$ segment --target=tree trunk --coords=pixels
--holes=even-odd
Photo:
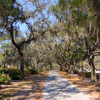
[[[97,31],[97,37],[96,35],[97,40],[96,40],[98,48],[99,46],[100,48],[100,31]]]
[[[83,74],[83,64],[81,60],[81,68]]]
[[[91,70],[91,77],[92,81],[95,81],[96,83],[97,79],[95,70],[94,59],[93,57],[89,59],[89,63]]]
[[[85,44],[87,51],[88,59],[89,65],[91,69],[91,77],[92,81],[95,81],[96,83],[97,79],[95,70],[94,59],[94,55],[92,54],[91,56],[92,51],[90,47],[89,49],[87,38],[85,36]]]
[[[29,68],[29,64],[27,60],[26,63],[26,68],[29,69],[28,66]]]
[[[24,77],[24,62],[23,57],[23,53],[19,50],[20,63],[20,72],[21,72],[23,79]]]
[[[60,71],[64,70],[63,69],[61,64],[60,67]]]
[[[4,61],[4,68],[6,68],[6,65]]]

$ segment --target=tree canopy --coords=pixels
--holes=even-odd
[[[83,69],[83,65],[79,65],[79,63],[87,59],[88,59],[89,68],[91,71],[91,79],[97,81],[96,77],[94,61],[94,56],[95,56],[93,52],[99,49],[100,49],[100,30],[99,26],[100,14],[99,9],[100,11],[100,1],[98,0],[59,0],[55,3],[48,0],[26,0],[21,2],[17,0],[0,0],[0,43],[1,48],[0,53],[1,57],[0,59],[0,63],[5,66],[5,64],[20,66],[20,70],[24,79],[24,67],[30,67],[35,66],[36,68],[40,68],[41,70],[46,69],[56,69],[54,65],[55,63],[58,67],[58,69],[66,71],[71,71]],[[24,29],[22,27],[23,25]]]

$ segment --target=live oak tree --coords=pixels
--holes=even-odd
[[[40,2],[39,0],[37,1],[32,1],[33,7],[32,11],[27,13],[27,12],[23,10],[21,5],[17,2],[15,1],[17,0],[4,0],[6,1],[1,0],[0,3],[1,7],[0,12],[0,18],[1,24],[0,22],[1,29],[1,33],[6,34],[10,34],[9,38],[11,39],[13,45],[14,45],[18,52],[20,61],[20,70],[22,74],[22,75],[24,79],[24,69],[23,50],[22,52],[23,47],[25,44],[29,44],[32,40],[33,41],[35,42],[39,36],[39,35],[36,34],[40,34],[40,35],[45,33],[46,26],[45,21],[46,23],[45,17],[43,13],[43,9],[45,8],[45,4]],[[24,37],[25,33],[23,36],[22,33],[19,31],[18,24],[23,23],[27,25],[28,29],[28,33],[25,35],[28,37]],[[32,24],[27,20],[33,20],[33,24]],[[45,23],[45,28],[44,26]]]
[[[67,0],[69,1],[63,0],[58,0],[58,3],[55,5],[51,6],[51,10],[54,14],[58,20],[58,23],[62,24],[63,29],[61,27],[62,33],[68,34],[68,37],[70,41],[67,40],[67,42],[70,42],[72,48],[75,45],[77,45],[80,49],[82,44],[85,51],[86,49],[88,53],[86,57],[88,58],[88,60],[91,70],[91,78],[93,81],[97,81],[96,76],[94,62],[93,60],[94,58],[92,54],[92,52],[98,48],[100,48],[99,43],[100,45],[99,27],[98,28],[99,22],[99,9],[100,1],[98,0],[97,1],[93,0],[72,0],[74,1]],[[75,57],[71,59],[73,60],[76,59]],[[84,56],[84,51],[83,54]],[[71,50],[70,48],[69,50]],[[79,52],[78,50],[77,52]],[[76,54],[77,56],[77,53]]]
[[[21,2],[17,2],[16,0],[1,0],[0,3],[0,37],[1,35],[0,41],[2,41],[7,40],[7,41],[10,45],[14,45],[10,51],[12,61],[13,65],[15,60],[15,63],[19,57],[20,63],[20,69],[23,76],[24,78],[24,67],[25,65],[28,69],[28,66],[35,66],[36,68],[43,67],[46,69],[49,64],[50,68],[52,70],[54,62],[60,66],[60,70],[70,70],[74,71],[80,67],[78,63],[88,58],[88,62],[90,66],[91,72],[91,78],[93,81],[97,81],[96,77],[94,61],[94,51],[99,48],[100,48],[100,27],[99,29],[100,23],[99,24],[100,16],[99,12],[100,8],[100,1],[98,0],[58,0],[58,2],[54,5],[52,5],[49,9],[49,1],[47,0],[27,0],[23,1],[22,5]],[[49,19],[49,14],[53,13],[56,18],[55,22],[53,25],[52,20]],[[20,29],[20,25],[25,25],[25,30],[27,31],[22,32]],[[14,54],[13,56],[14,52],[16,52],[15,55]]]

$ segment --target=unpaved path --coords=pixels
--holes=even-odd
[[[42,72],[41,73],[32,75],[25,77],[25,80],[24,80],[15,81],[11,82],[11,85],[2,85],[2,89],[0,89],[0,100],[12,100],[10,99],[15,100],[40,100],[41,96],[41,89],[43,88],[45,79],[47,78],[49,72],[44,72],[46,71]]]
[[[67,81],[69,80],[67,80],[59,75],[59,74],[54,71],[51,71],[48,77],[45,81],[44,88],[42,89],[42,93],[41,100],[92,100],[92,99],[89,95],[85,94],[82,92],[76,87],[72,84]]]

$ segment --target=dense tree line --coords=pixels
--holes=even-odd
[[[83,68],[82,61],[88,58],[89,68],[91,71],[91,78],[93,81],[97,81],[96,77],[94,61],[94,56],[100,54],[98,51],[95,55],[93,51],[100,49],[100,31],[99,26],[100,14],[99,9],[100,11],[100,1],[98,0],[58,0],[56,4],[51,6],[49,0],[33,0],[25,1],[23,5],[18,2],[15,0],[1,0],[0,3],[0,39],[2,50],[0,54],[3,55],[2,62],[5,67],[5,63],[10,64],[12,64],[16,66],[20,66],[20,70],[24,78],[24,67],[35,66],[36,68],[40,68],[41,70],[46,69],[57,69],[52,65],[57,64],[58,68],[62,71],[62,70],[72,72],[72,71],[81,69],[83,72]],[[23,34],[20,30],[20,24],[25,24],[27,28],[27,31]],[[54,21],[54,19],[50,20],[49,17],[50,14],[54,14],[52,15],[56,17],[55,23],[52,24],[52,21]],[[28,3],[31,3],[31,10],[25,9],[23,9],[29,7]],[[5,45],[5,40],[7,40],[7,45]],[[78,64],[81,63],[81,65]]]

